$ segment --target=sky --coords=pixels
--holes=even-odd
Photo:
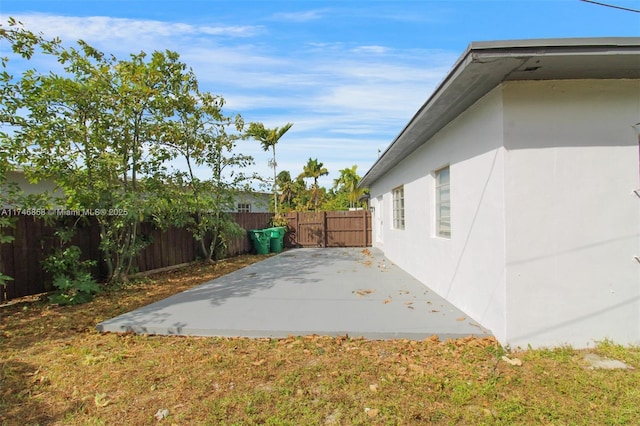
[[[196,72],[201,90],[225,97],[224,111],[228,115],[241,114],[246,122],[257,121],[271,127],[294,123],[276,146],[278,171],[288,170],[295,178],[309,158],[317,158],[330,172],[319,182],[330,188],[342,169],[356,165],[362,177],[444,78],[470,42],[540,38],[640,36],[640,14],[577,0],[499,1],[343,0],[339,1],[223,0],[196,1],[182,0],[1,0],[0,21],[5,26],[9,16],[22,21],[28,29],[51,37],[58,36],[70,47],[79,38],[106,53],[125,59],[132,53],[173,50]],[[266,177],[273,175],[268,165],[269,154],[261,149],[257,141],[239,142],[238,151],[255,157],[253,170]],[[640,10],[640,0],[612,0],[605,3]],[[10,63],[8,72],[21,72]],[[38,69],[46,71],[47,64],[38,64]],[[200,177],[206,178],[206,170],[199,170]]]

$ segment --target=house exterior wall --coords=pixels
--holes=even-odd
[[[33,195],[47,193],[53,196],[60,196],[60,190],[57,190],[54,182],[50,180],[43,180],[36,183],[32,183],[27,180],[23,172],[19,171],[8,171],[6,174],[7,181],[16,183],[25,195]]]
[[[32,183],[27,179],[22,171],[6,171],[6,181],[11,184],[16,184],[18,188],[22,191],[22,195],[29,196],[33,196],[45,194],[54,199],[64,197],[64,192],[58,188],[54,182],[48,179],[42,180],[36,183]],[[0,200],[0,208],[14,208],[18,207],[23,208],[35,208],[41,206],[15,206],[5,200]]]
[[[505,297],[504,240],[504,153],[502,137],[502,108],[501,89],[497,88],[488,94],[370,187],[374,229],[373,244],[383,250],[388,258],[470,315],[473,319],[492,331],[500,340],[506,337],[505,318],[506,314]],[[437,237],[435,230],[435,171],[448,165],[450,170],[451,208],[451,239]],[[392,189],[404,184],[405,216],[405,230],[393,229]]]
[[[506,345],[525,347],[571,345],[578,348],[587,347],[599,340],[610,339],[622,344],[640,344],[640,264],[633,258],[640,255],[640,199],[632,190],[640,188],[637,136],[631,126],[640,120],[640,82],[636,80],[507,81],[491,91],[370,187],[374,228],[373,244],[382,249],[391,260],[471,316]],[[450,239],[435,237],[435,170],[450,165],[452,234]],[[392,189],[404,184],[405,230],[393,229]]]
[[[562,344],[585,347],[607,338],[623,344],[640,342],[640,264],[632,258],[640,253],[640,199],[632,191],[640,187],[638,175],[638,141],[631,126],[640,120],[640,80],[564,80],[507,82],[503,84],[504,102],[505,176],[507,342],[514,346],[556,346]]]
[[[250,204],[250,212],[255,213],[264,213],[269,212],[270,202],[273,195],[266,193],[250,193],[240,193],[236,195],[232,211],[238,212],[238,204]]]

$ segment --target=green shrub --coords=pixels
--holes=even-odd
[[[44,269],[53,275],[53,285],[57,291],[49,297],[51,302],[62,305],[72,305],[85,303],[93,299],[94,295],[102,290],[99,285],[95,280],[90,273],[90,268],[97,263],[91,260],[81,261],[81,249],[74,245],[63,247],[71,238],[72,233],[67,230],[58,230],[56,233],[60,240],[60,245],[44,260]]]

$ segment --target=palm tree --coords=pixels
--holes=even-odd
[[[317,159],[313,159],[309,158],[307,164],[303,166],[303,173],[300,174],[299,178],[313,178],[314,182],[311,189],[315,210],[317,211],[319,202],[320,189],[318,185],[318,181],[319,177],[328,175],[329,173],[327,169],[323,167],[323,163],[318,161]]]
[[[282,207],[284,208],[285,205],[291,208],[291,203],[295,195],[294,183],[291,179],[290,172],[285,170],[278,173],[276,181],[276,185],[280,190],[280,195],[279,200]]]
[[[292,202],[293,202],[293,206],[296,211],[300,211],[304,210],[309,203],[310,194],[307,190],[306,183],[302,177],[298,176],[294,182],[293,180],[292,187],[294,195]]]
[[[358,184],[361,178],[356,172],[357,165],[353,165],[351,168],[347,168],[340,170],[340,177],[334,180],[334,189],[342,188],[347,194],[351,209],[352,208],[356,207],[359,199],[365,191],[364,187],[359,189]]]
[[[277,185],[276,181],[277,175],[277,171],[276,152],[275,147],[279,140],[293,125],[293,123],[288,123],[281,128],[276,127],[272,129],[265,128],[263,123],[255,123],[251,122],[246,134],[251,137],[259,141],[264,151],[272,150],[272,158],[269,162],[269,166],[273,168],[273,181],[274,203],[274,209],[276,216],[278,213],[278,206]]]

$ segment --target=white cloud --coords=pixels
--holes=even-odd
[[[352,50],[355,53],[378,54],[383,54],[388,52],[390,50],[386,47],[382,46],[377,46],[371,45],[373,46],[361,46],[357,47]]]
[[[448,52],[424,50],[404,50],[380,45],[339,42],[319,42],[299,44],[294,51],[265,41],[262,37],[269,32],[267,27],[248,25],[195,25],[188,23],[97,17],[70,17],[38,14],[17,16],[30,29],[44,32],[48,36],[59,36],[67,43],[82,39],[102,50],[124,59],[130,52],[171,49],[179,52],[183,61],[193,68],[199,80],[201,89],[223,96],[227,102],[225,109],[228,114],[240,112],[247,121],[262,121],[267,127],[281,126],[291,121],[295,124],[278,145],[279,170],[290,170],[293,176],[298,174],[309,157],[318,158],[331,170],[329,181],[337,176],[339,169],[357,164],[360,174],[364,174],[377,157],[377,149],[384,150],[448,71],[456,56]],[[267,161],[269,156],[260,149],[258,144],[247,141],[239,145],[244,153],[254,155],[257,163],[253,170],[270,177]],[[317,10],[298,14],[281,14],[280,19],[316,19],[325,12]]]
[[[100,16],[79,17],[38,14],[29,14],[27,15],[17,15],[13,17],[22,22],[30,29],[40,31],[49,36],[58,36],[65,41],[74,41],[78,39],[82,39],[94,41],[117,40],[124,40],[133,41],[141,37],[152,39],[158,37],[166,38],[205,35],[210,35],[232,37],[251,37],[262,32],[262,26],[231,26],[227,25],[213,26],[203,26],[180,23],[170,23],[162,21],[119,18]]]
[[[273,19],[279,21],[284,21],[300,23],[308,22],[314,20],[321,19],[327,11],[327,9],[319,9],[317,10],[312,10],[296,12],[289,12],[277,13],[273,15]]]

